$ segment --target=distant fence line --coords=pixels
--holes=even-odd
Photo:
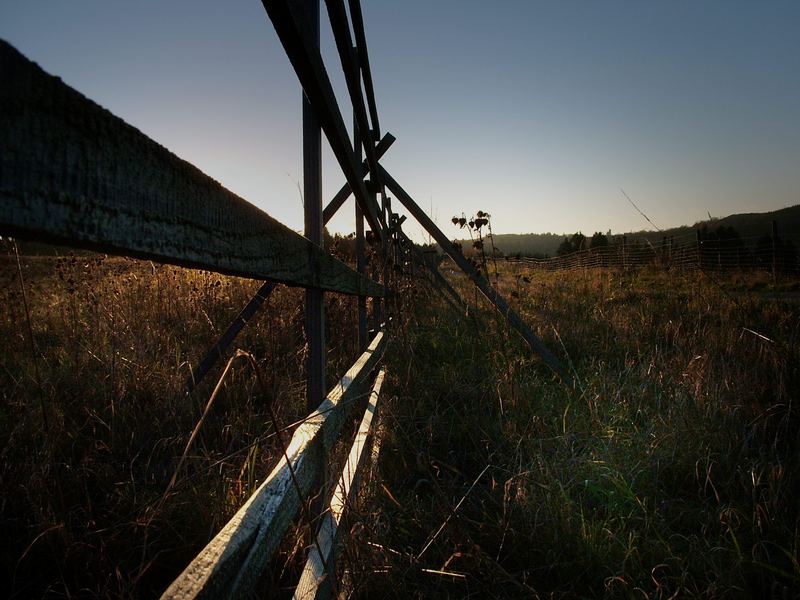
[[[679,236],[665,236],[655,243],[648,239],[622,237],[607,245],[584,249],[560,256],[543,258],[508,255],[504,260],[535,269],[554,271],[589,268],[639,269],[646,267],[671,270],[744,271],[766,271],[777,277],[782,274],[800,274],[800,235],[794,233],[777,235],[774,229],[764,235],[721,239],[710,237],[703,238],[701,232]]]

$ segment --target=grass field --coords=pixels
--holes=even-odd
[[[279,287],[236,342],[257,357],[269,390],[258,389],[251,368],[242,361],[235,363],[184,464],[179,468],[181,455],[220,374],[222,365],[189,397],[184,388],[189,372],[260,285],[256,282],[140,261],[91,254],[22,258],[22,282],[12,253],[0,264],[3,351],[0,356],[0,481],[3,535],[0,541],[0,576],[15,597],[90,595],[105,597],[151,597],[159,594],[246,499],[277,460],[278,449],[266,402],[277,407],[281,429],[305,417],[304,360],[302,290]],[[330,378],[344,371],[355,357],[355,300],[331,297],[327,299]],[[170,479],[177,473],[176,485],[170,489]],[[288,548],[287,557],[300,550]]]
[[[530,356],[498,316],[480,309],[477,325],[435,308],[418,310],[410,321],[405,342],[396,345],[402,369],[393,371],[395,399],[386,410],[387,438],[382,447],[381,480],[368,522],[375,524],[354,551],[365,596],[436,597],[791,597],[800,593],[798,561],[798,351],[800,315],[793,283],[775,300],[767,276],[754,274],[720,277],[689,273],[575,271],[555,274],[527,273],[529,284],[512,272],[504,274],[500,286],[518,296],[517,307],[552,349],[568,360],[580,384],[572,394]]]
[[[800,594],[797,409],[800,312],[793,282],[775,288],[765,274],[709,276],[698,273],[583,271],[541,274],[504,271],[499,285],[550,348],[569,364],[580,385],[569,392],[528,351],[498,315],[478,301],[467,316],[455,313],[423,290],[402,293],[403,309],[393,325],[378,477],[371,478],[354,519],[342,563],[359,597],[791,597]],[[189,397],[182,390],[190,368],[256,289],[257,283],[138,261],[86,255],[22,260],[22,279],[12,255],[0,267],[2,313],[0,481],[3,529],[0,569],[12,597],[105,596],[151,597],[159,593],[243,501],[277,458],[274,433],[264,402],[274,402],[284,428],[304,414],[302,292],[279,288],[236,344],[258,357],[271,389],[259,389],[248,366],[236,364],[182,468],[178,462],[215,382],[209,381]],[[329,380],[342,373],[355,357],[355,300],[328,297]],[[272,581],[282,583],[302,558],[302,545],[288,541],[278,556]],[[455,280],[471,306],[476,298],[464,280]]]

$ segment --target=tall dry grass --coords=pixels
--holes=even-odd
[[[4,341],[0,359],[0,499],[3,535],[0,544],[0,576],[9,595],[18,598],[49,596],[151,597],[160,593],[244,501],[273,466],[279,451],[266,403],[277,407],[281,426],[286,428],[305,416],[303,311],[301,290],[279,287],[234,344],[256,356],[265,376],[267,391],[257,386],[250,366],[236,361],[182,466],[179,461],[225,361],[189,396],[184,386],[192,368],[256,290],[260,283],[143,261],[86,253],[21,258],[22,283],[11,247],[6,247],[0,263],[0,336]],[[329,380],[345,370],[355,356],[355,300],[332,296],[328,297]],[[292,559],[291,548],[282,550],[284,560]],[[175,486],[168,485],[177,472]]]
[[[531,356],[499,316],[479,305],[475,322],[431,304],[421,304],[407,325],[404,344],[395,344],[386,431],[379,479],[370,512],[361,516],[366,532],[350,542],[359,597],[790,597],[800,594],[797,411],[800,317],[797,294],[775,296],[755,275],[713,280],[699,273],[619,272],[595,270],[555,274],[503,272],[501,285],[539,335],[574,369],[580,388],[571,393]],[[466,298],[472,298],[465,280],[458,279]]]
[[[379,463],[368,469],[362,497],[354,506],[339,572],[356,597],[789,597],[800,592],[798,560],[798,468],[797,415],[799,316],[794,282],[775,290],[767,277],[746,275],[714,280],[700,274],[594,271],[545,274],[504,270],[499,285],[535,330],[576,374],[580,389],[570,392],[530,354],[502,319],[478,301],[468,316],[454,312],[425,287],[399,279],[380,428],[383,433]],[[240,505],[273,465],[279,454],[265,402],[276,405],[284,428],[304,417],[302,291],[279,288],[236,343],[256,356],[268,383],[265,393],[243,361],[235,363],[180,470],[179,462],[215,382],[213,376],[189,397],[183,390],[190,368],[258,287],[255,282],[144,262],[89,254],[22,259],[22,284],[12,255],[0,264],[2,313],[0,482],[3,526],[0,567],[11,597],[92,595],[147,598],[158,594]],[[331,295],[328,300],[329,381],[344,371],[355,357],[355,301]],[[286,539],[263,585],[271,593],[290,594],[308,544],[306,523]],[[476,297],[463,278],[454,279],[471,305]],[[343,441],[332,462],[340,461],[348,445]],[[176,486],[165,494],[177,470]]]

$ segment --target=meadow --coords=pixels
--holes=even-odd
[[[554,273],[511,270],[501,274],[500,286],[548,345],[568,362],[579,384],[573,393],[535,360],[497,314],[484,309],[478,299],[476,320],[461,319],[436,307],[420,307],[409,320],[406,338],[395,346],[403,369],[393,371],[396,396],[384,414],[387,422],[374,512],[365,522],[374,523],[371,535],[353,551],[366,597],[432,597],[794,597],[800,592],[799,550],[797,401],[800,316],[796,281],[775,290],[767,273],[718,275],[692,272],[577,270]],[[474,298],[463,284],[464,298]]]
[[[237,339],[237,346],[255,355],[267,390],[260,388],[250,365],[236,360],[184,461],[180,461],[225,363],[190,394],[185,389],[193,368],[259,287],[259,282],[143,261],[88,253],[21,257],[19,268],[9,247],[0,266],[3,350],[0,359],[0,385],[4,397],[0,406],[0,480],[3,536],[0,545],[0,575],[11,597],[27,598],[44,596],[157,597],[245,500],[277,460],[280,447],[267,405],[275,407],[284,437],[305,416],[303,290],[279,287]],[[357,352],[355,299],[327,297],[330,378],[347,369]],[[288,548],[287,553],[292,558],[303,548]]]
[[[797,411],[799,320],[797,282],[785,281],[776,288],[767,273],[716,275],[688,272],[589,270],[543,273],[500,263],[499,287],[576,377],[577,390],[567,389],[475,293],[464,278],[453,278],[470,307],[468,314],[451,309],[421,284],[407,281],[394,306],[379,460],[351,519],[340,568],[355,597],[791,597],[800,593]],[[188,396],[183,389],[191,368],[259,286],[255,282],[142,261],[89,254],[16,258],[6,251],[0,270],[2,312],[0,481],[3,528],[0,568],[11,597],[109,596],[156,597],[239,506],[277,460],[276,429],[265,403],[278,407],[279,429],[287,431],[304,416],[302,290],[279,287],[235,344],[255,356],[268,384],[264,390],[246,363],[235,362],[185,461],[180,461],[220,372]],[[329,382],[346,369],[356,354],[356,301],[328,294]],[[287,582],[302,563],[306,535],[285,543],[263,585],[288,596]]]

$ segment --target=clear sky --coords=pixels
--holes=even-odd
[[[459,233],[448,223],[453,214],[490,211],[495,232],[627,231],[649,227],[619,191],[622,187],[660,228],[689,223],[711,216],[764,211],[800,203],[800,2],[672,1],[574,1],[362,0],[362,4],[382,129],[398,137],[382,163],[453,238]],[[43,67],[292,228],[302,229],[300,87],[261,3],[254,0],[141,0],[125,3],[108,0],[3,0],[0,4],[0,36]],[[352,116],[323,7],[322,52],[348,124]],[[331,153],[324,154],[324,197],[328,198],[345,182]],[[352,200],[328,226],[333,231],[353,231]],[[416,226],[406,226],[414,238],[423,240]]]

